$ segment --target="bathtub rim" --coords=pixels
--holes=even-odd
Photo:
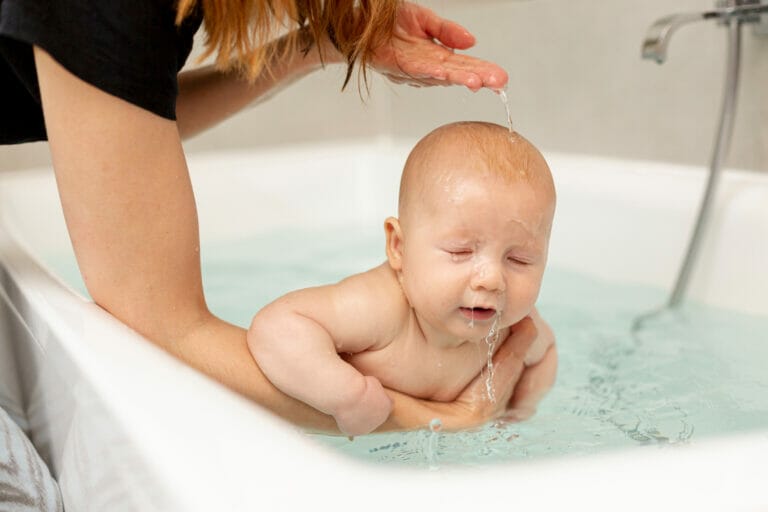
[[[762,489],[761,469],[768,458],[768,432],[755,432],[700,441],[695,445],[664,448],[650,447],[623,449],[585,456],[569,456],[523,463],[495,464],[477,468],[444,468],[436,472],[413,469],[375,466],[334,452],[299,434],[279,420],[250,406],[240,397],[182,365],[182,374],[174,376],[210,395],[218,411],[236,413],[239,420],[232,437],[239,438],[257,431],[282,438],[286,442],[295,444],[297,455],[289,465],[302,468],[309,480],[298,495],[287,482],[298,476],[291,466],[278,472],[271,463],[267,476],[281,473],[279,481],[264,482],[266,491],[254,498],[251,490],[252,475],[240,482],[219,481],[214,494],[189,494],[190,489],[206,489],[219,472],[183,471],[185,464],[162,463],[171,460],[183,461],[184,444],[170,447],[146,432],[157,427],[158,407],[144,413],[134,404],[121,404],[128,408],[135,444],[144,447],[142,451],[153,477],[176,489],[160,501],[167,510],[232,510],[269,503],[290,506],[310,506],[319,498],[334,500],[338,497],[314,477],[320,473],[344,482],[351,502],[337,504],[340,510],[358,509],[358,501],[370,493],[380,491],[381,480],[385,480],[390,491],[389,499],[380,498],[370,510],[390,510],[404,499],[417,506],[433,506],[432,497],[451,489],[470,488],[469,477],[477,484],[470,496],[452,496],[452,502],[440,508],[447,510],[462,510],[476,502],[477,496],[485,496],[485,506],[506,506],[511,498],[500,491],[511,486],[515,489],[513,501],[516,505],[541,508],[570,506],[589,503],[594,510],[613,510],[618,502],[627,510],[645,510],[654,506],[676,506],[714,511],[723,509],[758,510],[768,503]],[[262,448],[276,444],[275,439],[258,448],[230,447],[232,453],[247,454],[239,463],[244,475],[251,469],[250,462],[255,455],[263,456]],[[146,357],[151,351],[160,356],[164,364],[177,365],[137,335],[122,332]],[[7,251],[0,251],[0,263],[23,290],[28,284],[18,269],[8,265]],[[64,290],[65,296],[93,315],[93,307]],[[637,483],[655,492],[637,496]],[[104,313],[105,320],[113,328],[124,329]],[[208,430],[188,431],[188,441]],[[166,421],[178,427],[180,419],[166,416]],[[207,455],[210,461],[219,458],[212,449]],[[87,378],[103,380],[109,376],[96,374]],[[222,492],[229,493],[230,500],[219,499]],[[39,297],[27,296],[27,300],[37,304]],[[633,503],[626,504],[626,496],[633,496]],[[631,457],[632,465],[627,468],[627,457]],[[173,429],[166,429],[165,441]],[[558,492],[552,493],[552,486],[558,486]]]

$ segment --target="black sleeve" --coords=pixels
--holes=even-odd
[[[200,25],[202,16],[199,10],[179,27],[175,26],[175,0],[0,0],[0,56],[5,62],[0,64],[0,79],[11,81],[14,76],[21,88],[26,90],[30,100],[39,104],[39,90],[30,45],[36,45],[47,51],[54,59],[79,78],[106,92],[168,119],[175,119],[175,104],[178,91],[177,74],[191,51],[193,36]]]

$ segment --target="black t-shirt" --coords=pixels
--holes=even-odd
[[[38,83],[33,57],[32,44],[41,47],[69,71],[83,80],[106,92],[168,119],[175,119],[175,106],[178,93],[177,74],[190,54],[194,35],[202,22],[202,11],[198,9],[178,28],[175,24],[175,0],[0,0],[0,145],[47,139],[42,113]]]

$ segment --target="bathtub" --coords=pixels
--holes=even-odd
[[[648,448],[476,468],[449,468],[433,471],[366,464],[333,451],[165,354],[84,298],[47,267],[50,256],[72,258],[51,169],[35,169],[0,175],[0,327],[0,400],[28,433],[59,482],[68,510],[204,511],[287,510],[318,506],[340,510],[466,510],[473,506],[489,510],[591,508],[597,510],[766,510],[765,479],[768,468],[768,431],[716,438],[666,450]],[[379,139],[352,144],[291,147],[284,150],[193,155],[189,162],[197,197],[203,246],[279,226],[327,227],[356,221],[380,231],[383,218],[395,213],[399,172],[412,141]],[[615,281],[670,288],[683,254],[705,178],[704,169],[658,163],[547,153],[558,188],[558,211],[551,244],[550,265]],[[768,175],[730,170],[724,176],[710,231],[689,294],[702,303],[757,315],[768,315]]]

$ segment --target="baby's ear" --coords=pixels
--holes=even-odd
[[[401,227],[398,219],[394,217],[388,217],[385,221],[384,225],[386,237],[386,251],[388,262],[391,268],[396,271],[400,271],[402,268],[402,238]]]

